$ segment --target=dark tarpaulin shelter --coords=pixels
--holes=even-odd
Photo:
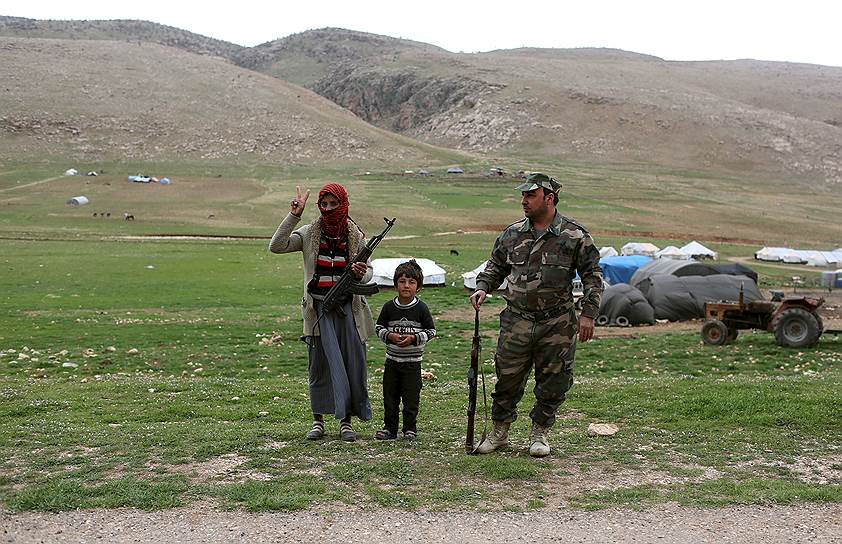
[[[750,268],[744,265],[737,263],[730,263],[728,264],[716,264],[712,265],[718,270],[720,274],[737,275],[742,275],[747,276],[754,280],[755,283],[758,283],[758,274]]]
[[[730,300],[735,301],[739,299],[740,289],[743,288],[745,302],[764,299],[753,279],[746,276],[717,275],[703,276],[689,276],[679,277],[667,274],[652,276],[644,281],[648,289],[640,289],[654,309],[656,319],[666,319],[670,321],[681,321],[704,317],[704,303],[708,301]]]
[[[600,308],[599,315],[608,317],[609,323],[615,323],[618,317],[623,316],[628,319],[629,325],[650,324],[655,324],[655,313],[653,307],[639,290],[625,283],[608,286],[603,293]]]
[[[706,276],[720,273],[713,265],[696,261],[690,260],[656,259],[640,267],[633,275],[628,283],[636,287],[645,293],[645,287],[641,287],[645,280],[652,276],[662,274],[667,274],[675,276]]]

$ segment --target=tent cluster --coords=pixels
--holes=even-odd
[[[717,259],[717,253],[695,241],[692,241],[680,248],[673,246],[668,246],[662,249],[652,243],[644,242],[630,242],[624,245],[620,250],[619,254],[625,256],[646,256],[656,258],[679,259],[679,260],[694,259]],[[600,251],[600,256],[611,256],[618,255],[617,251],[610,247],[603,247]]]
[[[162,185],[167,185],[171,183],[170,179],[165,177],[161,178],[153,177],[145,175],[128,175],[128,181],[138,183],[158,183]]]
[[[372,260],[371,265],[373,269],[373,281],[380,286],[394,286],[394,274],[395,270],[399,265],[412,259],[412,257],[405,258],[381,258]],[[421,267],[423,274],[423,286],[444,286],[446,271],[430,259],[422,258],[416,258],[415,261]]]
[[[811,266],[825,267],[842,265],[842,247],[836,249],[831,251],[801,250],[779,247],[765,247],[753,254],[756,260],[775,262],[781,262],[795,264],[805,264]]]

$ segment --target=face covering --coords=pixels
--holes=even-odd
[[[338,237],[344,235],[347,231],[347,227],[349,204],[348,196],[346,191],[342,185],[335,183],[328,183],[320,191],[318,197],[319,209],[321,213],[322,225],[322,230],[327,236],[334,237]],[[329,194],[338,199],[340,203],[338,207],[328,211],[321,207],[321,202],[324,196]]]

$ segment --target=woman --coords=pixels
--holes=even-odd
[[[340,184],[329,183],[320,190],[317,202],[321,214],[311,223],[293,231],[300,220],[310,194],[309,190],[302,196],[300,186],[296,186],[296,196],[290,203],[290,212],[279,226],[270,242],[269,248],[272,253],[302,252],[304,261],[304,295],[302,301],[304,325],[304,339],[309,347],[309,385],[313,425],[306,437],[311,440],[324,438],[324,423],[323,414],[332,413],[340,420],[340,436],[343,441],[352,442],[357,438],[351,424],[351,417],[356,416],[366,422],[372,415],[367,389],[366,339],[374,333],[375,327],[368,303],[363,296],[351,295],[341,302],[342,312],[334,310],[321,315],[321,301],[365,242],[363,233],[348,215],[348,194]],[[367,282],[372,278],[371,264],[359,262],[350,266],[358,281]]]

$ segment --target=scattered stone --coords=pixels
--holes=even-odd
[[[62,363],[62,368],[78,368],[78,364],[71,362],[66,362]]]
[[[27,354],[23,352],[21,352],[20,354],[19,352],[17,359],[22,361],[30,359],[30,356]]]
[[[279,396],[274,396],[273,399],[273,401],[277,401],[281,399],[280,398]]]
[[[587,432],[588,436],[612,436],[617,433],[619,429],[617,425],[610,424],[590,423]]]
[[[231,398],[231,401],[239,401],[240,399],[240,397],[239,396],[235,396]]]
[[[135,355],[139,353],[139,350],[135,348],[130,348],[126,353],[129,355]]]
[[[149,388],[148,391],[150,393],[154,393],[156,390],[153,388]]]
[[[117,350],[118,349],[114,346],[109,346],[105,348],[105,351],[110,352],[116,352]]]
[[[257,414],[261,417],[264,417],[269,415],[269,412],[267,411],[261,411]]]

